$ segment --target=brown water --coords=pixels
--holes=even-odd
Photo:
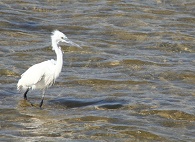
[[[195,0],[125,0],[121,1],[115,0],[86,0],[80,1],[68,0],[64,1],[48,0],[0,0],[0,7],[0,92],[0,141],[81,141],[85,142],[92,141],[100,141],[105,142],[110,141],[117,142],[122,141],[126,142],[143,141],[195,141],[195,48]],[[16,85],[21,74],[33,64],[56,57],[51,49],[50,34],[53,29],[58,29],[63,32],[73,41],[84,48],[80,49],[66,45],[62,46],[64,53],[64,61],[62,73],[56,81],[55,85],[46,91],[46,97],[42,110],[23,100],[23,95],[16,90]],[[41,99],[41,91],[28,92],[29,101],[34,104],[39,104]]]

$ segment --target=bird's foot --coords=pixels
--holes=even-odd
[[[24,100],[27,100],[27,96],[25,94],[24,96]]]

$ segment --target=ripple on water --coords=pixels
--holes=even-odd
[[[2,0],[0,6],[0,32],[0,72],[0,141],[122,141],[194,141],[195,120],[194,113],[194,85],[195,81],[194,70],[194,45],[195,41],[194,34],[195,24],[194,11],[195,4],[194,0],[172,0],[120,1],[117,0],[107,1],[88,0],[84,1],[53,1],[49,0],[45,1],[38,0],[34,1],[30,0],[21,1],[15,0]],[[83,47],[82,50],[66,45],[61,45],[64,55],[64,64],[62,72],[60,76],[56,81],[55,85],[46,91],[45,101],[42,110],[37,105],[41,99],[40,91],[28,92],[29,101],[23,100],[23,95],[17,92],[16,85],[19,77],[29,66],[55,57],[55,53],[51,49],[50,36],[51,30],[57,29],[65,33],[72,40]]]
[[[78,99],[79,100],[73,99],[61,98],[59,99],[51,100],[48,102],[52,105],[56,105],[60,107],[69,108],[86,107],[88,106],[91,107],[93,106],[99,109],[119,109],[125,105],[125,101],[109,100],[96,100],[82,99],[84,100]]]

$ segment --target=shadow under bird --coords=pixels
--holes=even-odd
[[[21,75],[21,79],[18,81],[17,88],[20,91],[24,91],[24,99],[27,100],[27,94],[30,89],[35,90],[33,89],[37,89],[42,90],[42,99],[39,106],[42,107],[46,89],[54,84],[56,79],[59,75],[62,69],[63,61],[63,53],[60,46],[59,45],[60,42],[63,42],[68,43],[74,46],[81,48],[81,47],[68,39],[65,34],[57,30],[53,31],[51,36],[52,46],[52,50],[54,50],[58,59],[54,60],[53,59],[39,63],[32,66]]]

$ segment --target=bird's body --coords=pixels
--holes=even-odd
[[[38,89],[43,91],[42,100],[40,104],[40,108],[42,106],[44,97],[45,89],[53,85],[56,79],[59,75],[62,69],[63,61],[63,54],[61,50],[61,47],[57,44],[60,42],[64,42],[69,43],[75,45],[79,47],[78,45],[68,40],[68,38],[62,33],[57,30],[55,30],[52,35],[51,37],[52,43],[52,50],[56,50],[55,51],[57,58],[57,60],[56,61],[52,59],[50,60],[39,63],[32,66],[26,71],[21,75],[21,79],[18,81],[17,88],[19,90],[23,90],[25,91],[24,95],[24,99],[28,99],[26,95],[30,89],[35,90],[33,89]]]
[[[55,72],[56,64],[54,60],[50,60],[46,61],[36,64],[32,66],[26,71],[21,75],[21,79],[19,81],[17,86],[18,88],[18,90],[27,90],[29,88],[33,89],[32,90],[36,89],[40,89],[41,90],[51,86],[55,81],[55,79],[60,75],[56,73]],[[32,75],[33,73],[33,76],[28,76],[31,75]]]

